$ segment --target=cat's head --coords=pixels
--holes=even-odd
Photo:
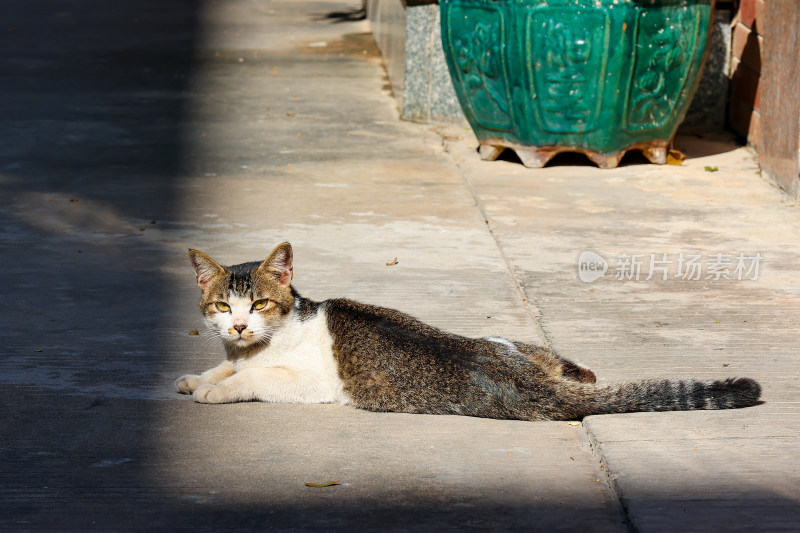
[[[292,249],[290,243],[282,243],[275,248],[263,262],[252,262],[231,266],[222,266],[207,255],[197,250],[189,250],[189,256],[195,270],[197,283],[202,291],[201,308],[212,335],[219,337],[229,348],[245,349],[259,345],[267,345],[272,335],[291,311],[295,299],[290,285],[293,276]]]

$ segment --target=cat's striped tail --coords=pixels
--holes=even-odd
[[[562,398],[565,415],[573,415],[576,419],[588,415],[639,412],[698,410],[740,408],[754,405],[760,397],[761,387],[755,380],[748,378],[732,378],[724,380],[648,380],[608,385],[581,384],[577,383],[570,384],[569,391]]]

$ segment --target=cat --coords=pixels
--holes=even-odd
[[[441,331],[399,311],[339,298],[318,302],[301,297],[293,287],[293,253],[290,243],[281,243],[262,261],[224,267],[199,250],[188,251],[202,295],[200,307],[213,336],[220,338],[227,354],[224,363],[199,375],[183,375],[174,383],[178,392],[193,395],[194,401],[213,404],[247,401],[350,404],[371,411],[462,415],[499,419],[542,420],[579,420],[588,415],[649,411],[741,408],[756,404],[761,394],[760,384],[749,378],[709,381],[687,380],[647,380],[599,386],[592,370],[564,358],[550,349],[497,337],[469,338]]]

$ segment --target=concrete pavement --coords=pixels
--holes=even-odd
[[[455,528],[617,531],[788,531],[800,528],[797,401],[798,210],[760,178],[751,154],[724,139],[679,139],[690,158],[681,168],[632,164],[607,172],[568,158],[547,169],[530,171],[513,161],[481,162],[469,130],[401,123],[365,22],[348,20],[361,2],[313,1],[271,2],[170,0],[118,6],[40,2],[2,13],[0,73],[0,157],[3,318],[0,419],[0,529],[17,531],[68,530],[364,529],[423,530]],[[204,407],[171,392],[174,377],[214,365],[222,350],[189,333],[201,327],[193,275],[184,252],[192,246],[228,263],[259,259],[283,239],[295,245],[297,289],[310,298],[345,296],[400,309],[436,325],[467,335],[498,334],[551,345],[595,369],[601,381],[664,376],[697,377],[752,376],[764,385],[764,404],[741,411],[620,415],[588,418],[581,426],[363,412],[348,407],[247,404]],[[762,254],[758,279],[694,281],[674,278],[680,254]],[[622,255],[672,259],[670,278],[615,280]],[[588,249],[610,264],[605,278],[588,284],[578,278],[577,258]],[[339,481],[337,487],[309,488],[304,482]]]

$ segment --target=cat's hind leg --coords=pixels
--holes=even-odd
[[[319,376],[301,373],[284,367],[251,367],[240,371],[214,385],[210,383],[201,384],[194,392],[193,399],[200,403],[230,403],[253,400],[266,402],[289,403],[345,403],[340,389],[334,384],[327,383]]]
[[[195,375],[189,374],[182,376],[175,381],[175,387],[177,391],[182,394],[191,394],[201,385],[205,383],[216,384],[232,375],[235,371],[234,365],[230,362],[226,360],[218,366],[208,370],[200,375]]]
[[[557,355],[556,357],[560,362],[562,366],[562,376],[568,379],[584,383],[596,383],[596,376],[592,370],[579,364]]]
[[[596,377],[593,371],[586,367],[563,357],[556,352],[550,349],[535,345],[515,342],[517,349],[524,355],[544,368],[550,367],[554,364],[560,368],[560,373],[563,378],[584,383],[596,383]]]

